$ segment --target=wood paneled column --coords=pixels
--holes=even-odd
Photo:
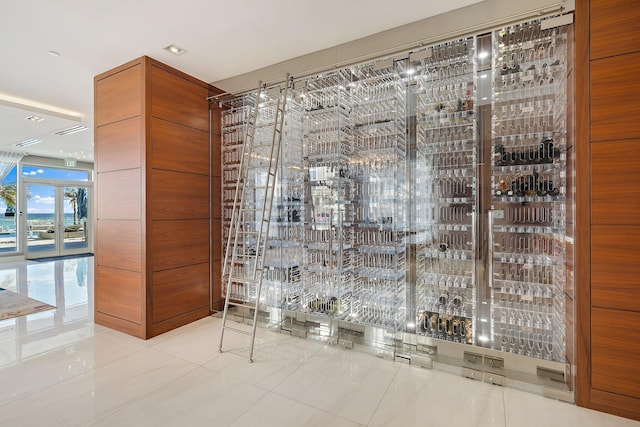
[[[146,339],[208,315],[210,311],[211,233],[211,203],[212,185],[210,137],[211,123],[208,96],[218,92],[214,87],[147,57],[143,57],[95,77],[95,106],[96,226],[95,322]]]

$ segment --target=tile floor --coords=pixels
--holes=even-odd
[[[0,426],[308,426],[564,426],[594,427],[640,426],[640,423],[581,408],[528,393],[472,381],[441,371],[416,368],[314,341],[304,340],[261,329],[257,336],[255,364],[246,361],[247,337],[230,332],[225,344],[230,352],[217,353],[220,319],[209,317],[145,342],[93,324],[93,257],[50,262],[28,262],[0,265],[0,286],[58,306],[56,310],[18,318],[0,321]]]

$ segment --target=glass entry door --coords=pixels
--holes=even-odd
[[[25,238],[24,243],[25,257],[29,259],[86,253],[90,251],[88,226],[89,222],[89,196],[90,186],[69,186],[53,184],[26,183],[26,211],[22,216],[24,222]]]

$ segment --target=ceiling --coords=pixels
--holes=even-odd
[[[480,0],[213,0],[188,0],[180,2],[173,0],[22,0],[3,1],[0,7],[0,39],[3,43],[0,71],[0,150],[93,162],[93,76],[143,55],[147,55],[207,82],[214,82],[309,53],[347,42],[474,3]],[[62,136],[53,133],[78,125],[87,126],[87,130]],[[163,49],[172,43],[187,51],[178,57]],[[14,145],[28,139],[37,139],[43,141],[25,148]],[[40,121],[26,120],[30,115],[40,117]]]

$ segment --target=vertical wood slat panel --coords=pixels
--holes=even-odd
[[[115,268],[137,272],[141,273],[143,264],[141,222],[137,220],[103,220],[96,221],[96,238],[95,259],[96,265]]]
[[[143,319],[142,304],[142,277],[141,273],[116,269],[108,267],[97,266],[96,271],[96,281],[101,284],[96,289],[95,301],[96,311],[110,315],[137,324],[142,324]]]
[[[99,127],[106,124],[133,117],[142,115],[142,95],[143,67],[141,61],[130,67],[113,74],[98,76],[95,85],[95,125]]]
[[[156,220],[187,219],[209,219],[209,177],[200,175],[160,170],[153,170],[150,177],[152,185],[151,208],[151,219]]]
[[[590,133],[589,100],[590,96],[589,35],[590,5],[588,0],[577,0],[575,15],[575,66],[574,71],[576,88],[575,93],[575,183],[575,203],[576,207],[574,220],[575,234],[575,297],[574,301],[576,333],[575,338],[576,372],[576,405],[591,407],[591,380],[590,376],[591,336],[590,266],[591,262],[590,241],[590,193],[591,189],[590,158]]]
[[[592,306],[636,311],[640,312],[640,223],[635,226],[592,226],[592,285],[591,294]]]
[[[96,183],[99,194],[96,204],[96,215],[97,219],[112,219],[135,220],[141,220],[142,197],[141,182],[141,169],[129,169],[120,171],[106,172],[96,174]]]
[[[594,389],[600,390],[640,399],[640,352],[640,313],[624,312],[598,308],[592,308],[592,384]],[[637,412],[640,414],[640,407]]]
[[[595,59],[634,52],[640,50],[640,2],[625,0],[591,0],[591,31],[590,50],[591,60]]]
[[[188,312],[209,306],[209,263],[207,263],[177,268],[153,273],[153,296],[152,315],[153,323],[161,322]]]
[[[640,139],[633,140],[591,143],[592,195],[592,224],[640,224],[640,166]]]
[[[204,175],[209,175],[209,137],[208,132],[155,118],[151,118],[151,164],[152,168],[183,172]]]
[[[164,270],[208,262],[210,258],[209,249],[210,234],[209,229],[209,220],[205,220],[154,221],[153,224],[151,253],[153,254],[152,265],[153,271]]]
[[[208,88],[196,83],[194,78],[188,79],[158,66],[152,63],[151,70],[151,84],[152,88],[151,101],[151,116],[160,118],[194,128],[209,132],[209,103],[206,98],[209,94]]]
[[[640,80],[637,75],[640,68],[640,52],[626,55],[591,61],[591,99],[590,103],[591,119],[591,141],[601,141],[640,138],[640,120],[636,119],[640,116]]]
[[[139,168],[141,164],[142,150],[141,118],[138,116],[96,128],[95,151],[95,169],[96,173],[106,172],[126,169]]]

